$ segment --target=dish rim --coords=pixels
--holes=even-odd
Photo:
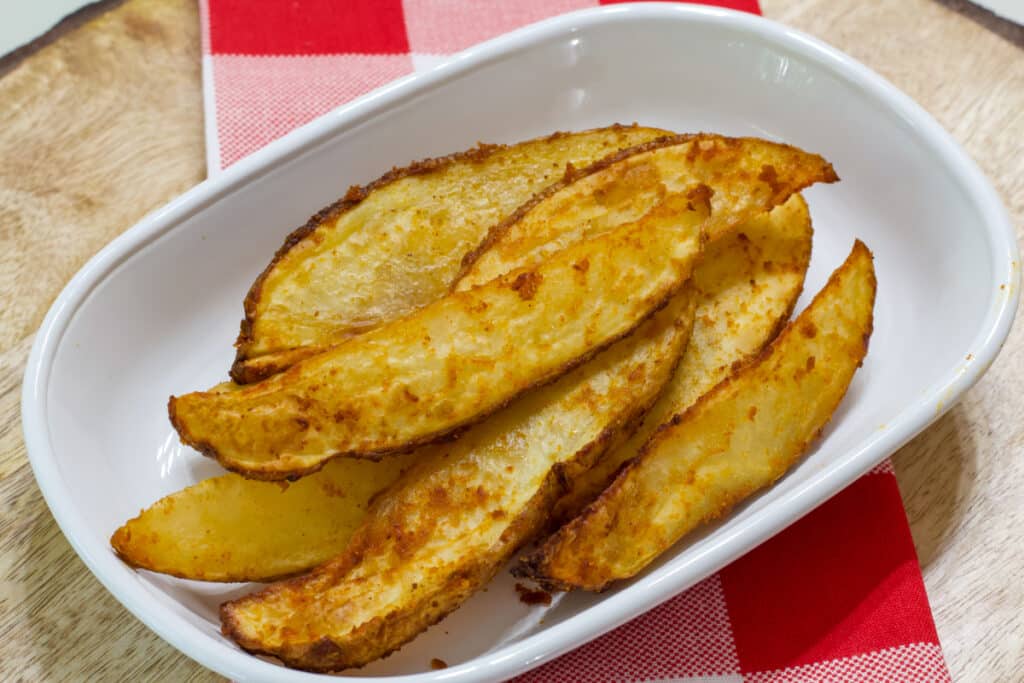
[[[588,618],[573,617],[528,637],[444,670],[385,677],[344,676],[338,680],[378,681],[465,681],[511,677],[567,652],[662,603],[774,535],[828,499],[940,417],[981,377],[995,358],[1010,331],[1019,298],[1019,255],[1014,231],[1000,197],[969,156],[926,111],[882,77],[840,51],[804,33],[756,15],[707,6],[666,3],[639,3],[586,9],[544,20],[468,49],[429,72],[408,75],[321,116],[208,179],[143,218],[90,259],[67,284],[49,310],[34,341],[24,375],[21,406],[26,449],[38,486],[66,538],[93,574],[116,599],[161,638],[202,665],[237,680],[324,680],[321,675],[287,669],[261,660],[240,650],[230,651],[164,607],[155,606],[142,583],[120,581],[110,568],[117,558],[86,540],[92,532],[78,515],[59,472],[49,436],[47,402],[51,368],[65,332],[82,304],[122,263],[196,213],[341,132],[496,59],[584,28],[633,18],[723,24],[781,46],[835,74],[900,115],[932,147],[982,215],[996,284],[1005,284],[1008,291],[1002,296],[995,287],[984,319],[969,345],[973,358],[964,365],[950,368],[882,429],[869,436],[837,466],[816,474],[757,515],[718,537],[701,556],[682,562],[672,561],[586,611]]]

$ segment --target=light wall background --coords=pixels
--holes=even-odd
[[[0,57],[29,42],[47,31],[65,16],[90,3],[90,0],[0,0]]]

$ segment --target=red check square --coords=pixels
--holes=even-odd
[[[411,56],[404,55],[332,55],[275,57],[216,55],[212,57],[213,81],[217,99],[216,124],[222,135],[219,150],[220,162],[224,168],[285,134],[340,105],[413,71]]]
[[[301,2],[274,0],[208,0],[210,47],[212,54],[260,55],[401,54],[409,51],[401,0],[347,0],[341,3],[330,0],[305,0]]]
[[[741,668],[744,672],[777,670],[909,644],[938,642],[895,478],[887,473],[866,475],[792,527],[720,571]]]

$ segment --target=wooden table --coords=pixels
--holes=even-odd
[[[158,639],[108,595],[71,550],[43,502],[26,460],[19,415],[20,382],[33,334],[60,288],[93,253],[141,216],[205,178],[196,0],[109,0],[32,48],[0,62],[0,242],[0,594],[0,680],[220,680]],[[1024,386],[1024,326],[1018,325],[991,371],[952,411],[893,457],[944,650],[956,681],[1020,680],[1024,666],[1024,549],[1019,530],[1024,523],[1024,427],[1018,395]],[[1024,30],[960,0],[761,0],[765,15],[816,35],[876,69],[928,109],[976,159],[1001,193],[1017,226],[1024,221]]]

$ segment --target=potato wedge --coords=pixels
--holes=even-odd
[[[671,373],[688,336],[693,314],[693,296],[688,288],[631,335],[551,385],[526,396],[492,418],[470,429],[456,443],[424,447],[419,462],[394,486],[378,498],[365,522],[342,555],[307,575],[273,585],[259,592],[222,605],[223,631],[250,652],[272,654],[290,666],[319,672],[360,666],[389,653],[447,614],[491,578],[521,545],[543,528],[548,512],[562,490],[561,481],[583,469],[650,405]]]
[[[721,515],[752,493],[773,483],[795,463],[829,420],[866,353],[872,326],[876,285],[871,253],[859,240],[849,256],[810,305],[758,358],[736,371],[687,410],[664,425],[597,500],[527,557],[517,570],[550,588],[601,591],[615,581],[633,576],[692,529]]]
[[[761,351],[785,325],[801,292],[811,253],[812,227],[806,203],[798,194],[771,212],[748,221],[706,248],[702,261],[694,271],[692,282],[697,298],[697,308],[690,342],[673,377],[636,432],[621,446],[610,450],[587,472],[568,482],[568,491],[559,502],[551,518],[554,527],[576,516],[608,486],[621,466],[636,455],[659,425],[684,410],[728,375],[736,364]]]
[[[491,231],[478,248],[466,256],[466,269],[457,286],[461,289],[485,282],[507,271],[509,259],[522,266],[536,264],[569,245],[590,238],[646,213],[653,206],[695,184],[705,184],[713,190],[711,219],[707,227],[709,242],[713,242],[736,226],[772,209],[811,184],[839,180],[831,165],[821,157],[790,146],[752,138],[731,138],[703,133],[694,137],[685,135],[653,141],[616,153],[581,171],[567,172],[565,179],[542,192]]]
[[[520,268],[471,290],[457,292],[402,319],[359,336],[264,381],[232,391],[195,393],[170,398],[169,414],[184,443],[214,457],[227,468],[254,478],[277,479],[301,476],[317,470],[333,456],[376,457],[434,441],[497,410],[528,389],[554,379],[627,334],[671,298],[687,279],[704,243],[703,225],[708,217],[708,187],[696,186],[687,194],[671,195],[640,220],[563,250],[535,268]]]
[[[240,384],[260,380],[347,338],[407,314],[444,296],[459,270],[463,255],[483,239],[489,228],[563,173],[566,164],[586,165],[615,151],[670,134],[654,128],[616,126],[577,133],[561,133],[509,146],[490,145],[393,170],[365,187],[353,187],[344,198],[318,213],[290,235],[248,293],[231,377]]]
[[[265,581],[310,569],[342,553],[355,527],[364,519],[368,497],[394,479],[396,459],[408,462],[414,453],[374,462],[343,458],[332,461],[321,470],[281,491],[279,486],[230,474],[201,482],[162,500],[120,529],[111,543],[128,564],[185,578],[226,581]],[[697,296],[697,313],[690,339],[679,368],[642,425],[645,434],[722,379],[735,361],[758,351],[782,326],[799,294],[810,253],[811,228],[809,215],[802,198],[796,195],[785,204],[738,227],[735,232],[709,246],[691,281]],[[561,480],[569,489],[556,506],[555,519],[568,519],[599,494],[636,445],[613,447],[589,471]],[[638,434],[630,441],[635,444],[647,440]]]
[[[118,529],[110,540],[119,557],[132,566],[188,579],[211,581],[268,581],[300,573],[338,554],[364,519],[372,497],[395,481],[413,462],[412,453],[377,462],[354,459],[337,459],[327,464],[315,477],[307,477],[291,485],[251,480],[232,474],[210,478],[163,498]]]
[[[684,159],[675,153],[653,161],[648,156],[619,165],[628,156],[654,151],[648,143],[670,134],[659,129],[615,126],[581,133],[559,134],[506,148],[490,147],[423,162],[390,173],[365,188],[354,188],[346,198],[313,217],[308,224],[293,233],[249,292],[232,377],[241,384],[261,380],[348,338],[420,308],[443,295],[458,271],[463,252],[479,243],[491,225],[556,177],[565,163],[584,170],[570,170],[560,182],[537,195],[490,232],[487,240],[466,257],[471,262],[525,213],[535,213],[533,223],[521,226],[502,240],[506,245],[528,234],[543,243],[547,240],[539,227],[557,213],[586,217],[589,231],[639,218],[668,189],[704,182],[714,187],[723,169],[758,175],[762,185],[753,202],[776,195],[762,210],[782,201],[793,191],[814,182],[836,180],[832,167],[819,157],[785,146],[763,141],[702,135],[697,146],[687,147]],[[503,252],[484,261],[478,283],[496,276],[508,254]],[[730,201],[737,210],[746,193],[721,194],[714,207]],[[547,213],[537,213],[536,205],[557,194]],[[566,186],[591,175],[598,176],[569,192]],[[587,166],[608,151],[635,146]],[[694,136],[674,136],[673,146]],[[600,194],[587,197],[592,188],[602,188]],[[711,226],[713,235],[729,226]],[[565,235],[562,245],[580,238]],[[560,245],[548,244],[547,252]]]

